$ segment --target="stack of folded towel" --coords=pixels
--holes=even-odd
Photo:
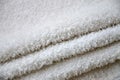
[[[1,0],[0,3],[0,79],[7,80],[119,80],[120,78],[120,0],[18,0]]]

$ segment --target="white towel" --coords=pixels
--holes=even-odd
[[[0,41],[0,78],[15,80],[64,80],[68,79],[73,80],[79,79],[77,80],[107,80],[111,78],[111,80],[115,78],[119,78],[120,73],[117,71],[120,71],[119,65],[120,55],[120,1],[118,0],[63,0],[65,1],[59,0],[21,0],[19,1],[15,0],[9,1],[11,0],[0,1]],[[105,70],[107,72],[101,72]],[[106,78],[105,75],[109,75]],[[96,76],[96,72],[97,74],[99,76]],[[108,66],[108,69],[105,67]],[[98,68],[103,67],[100,69]],[[113,73],[114,75],[110,74]],[[117,69],[112,69],[115,68]]]

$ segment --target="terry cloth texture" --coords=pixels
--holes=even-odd
[[[0,79],[11,80],[119,80],[120,78],[120,0],[18,0],[0,0]]]

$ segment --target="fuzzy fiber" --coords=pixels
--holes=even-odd
[[[0,78],[8,80],[119,80],[120,76],[120,0],[63,0],[19,0],[21,1],[15,0],[0,0]]]

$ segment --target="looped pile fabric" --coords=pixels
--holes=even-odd
[[[0,79],[7,80],[119,80],[120,78],[120,0],[18,0],[0,0]]]

